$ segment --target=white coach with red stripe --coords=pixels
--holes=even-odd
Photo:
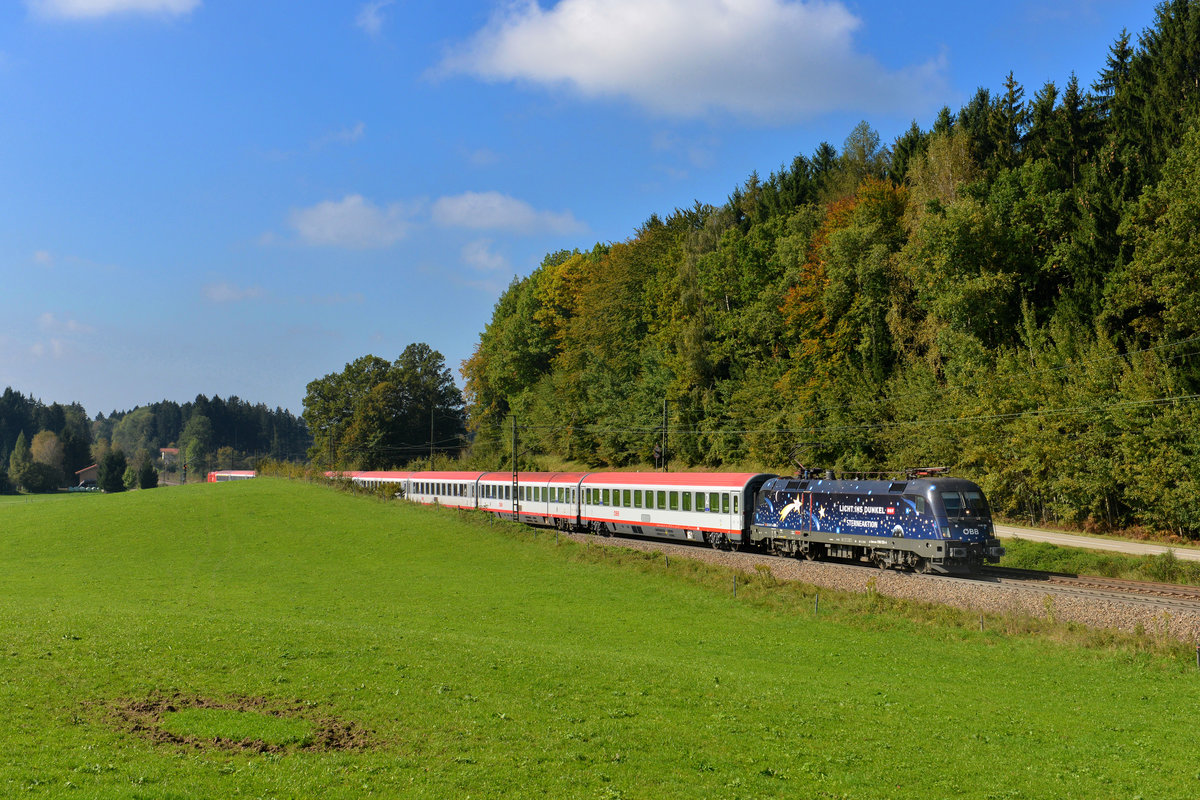
[[[748,539],[756,492],[773,475],[758,473],[655,473],[606,472],[588,474],[580,482],[581,506],[581,523],[596,531],[706,542],[718,547],[726,543],[739,544]]]

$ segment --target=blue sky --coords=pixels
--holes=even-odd
[[[889,143],[915,119],[927,129],[942,104],[957,110],[980,85],[996,89],[1011,69],[1030,98],[1047,79],[1062,85],[1073,70],[1089,86],[1122,27],[1136,34],[1152,22],[1154,4],[1099,0],[1049,3],[799,2],[795,0],[356,0],[302,3],[271,0],[9,0],[0,12],[0,383],[49,402],[81,401],[90,413],[214,393],[301,411],[306,383],[368,353],[394,359],[410,342],[423,341],[443,353],[456,376],[509,280],[529,273],[547,252],[627,239],[647,217],[700,201],[719,205],[754,169],[764,175],[826,140],[839,147],[856,122],[866,119]]]

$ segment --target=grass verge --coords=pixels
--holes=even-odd
[[[999,566],[1083,575],[1193,585],[1200,585],[1200,562],[1178,559],[1171,550],[1161,554],[1137,556],[1068,547],[1016,538],[1005,540],[1006,553]]]
[[[263,480],[0,507],[0,761],[0,791],[7,796],[148,798],[246,796],[265,797],[920,797],[1189,796],[1200,787],[1200,766],[1182,710],[1200,702],[1200,675],[1178,651],[1136,638],[1088,648],[1058,629],[977,628],[977,618],[955,612],[822,591],[820,614],[813,614],[810,588],[776,584],[764,573],[743,575],[734,600],[729,574],[700,563],[586,546],[445,511],[359,497],[312,485]],[[98,712],[119,699],[175,696],[256,697],[369,730],[372,747],[263,753],[191,746],[141,737]]]

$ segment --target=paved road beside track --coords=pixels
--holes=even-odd
[[[1115,551],[1134,555],[1159,554],[1171,549],[1178,559],[1200,561],[1200,549],[1184,547],[1171,547],[1164,545],[1093,537],[998,524],[994,526],[997,535],[1002,538],[1018,538],[1034,541],[1048,542],[1056,545],[1101,550]]]

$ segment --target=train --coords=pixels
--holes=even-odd
[[[764,473],[578,472],[517,472],[437,471],[385,472],[348,471],[328,474],[365,487],[394,486],[397,494],[413,502],[479,511],[534,526],[572,532],[645,537],[703,544],[726,550],[747,549],[812,560],[833,559],[917,572],[970,573],[1003,557],[1005,550],[996,536],[987,499],[978,484],[934,471],[917,471],[895,480],[806,472],[792,477]],[[215,481],[223,480],[220,470],[209,477]]]
[[[249,479],[257,476],[256,470],[217,470],[208,472],[206,476],[206,482],[213,483]]]

